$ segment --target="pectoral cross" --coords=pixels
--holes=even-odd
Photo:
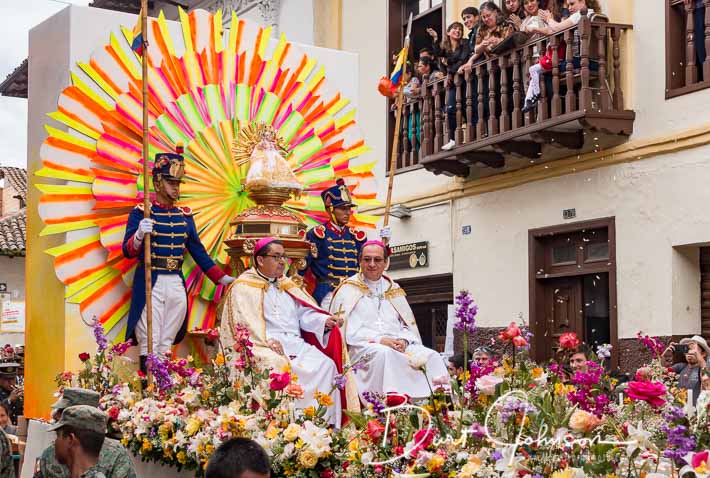
[[[343,318],[344,312],[343,305],[344,304],[340,303],[338,311],[333,315],[338,318],[338,326],[340,327],[344,324],[344,320]]]

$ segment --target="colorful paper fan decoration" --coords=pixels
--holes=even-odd
[[[181,33],[175,34],[162,15],[149,19],[148,77],[149,91],[150,161],[157,152],[173,151],[177,142],[185,143],[186,176],[180,203],[191,206],[200,236],[211,256],[221,265],[229,260],[223,244],[232,218],[251,204],[241,186],[249,164],[236,165],[231,156],[232,142],[242,128],[255,122],[272,125],[289,152],[287,160],[305,189],[302,196],[285,204],[309,225],[328,219],[318,194],[338,177],[344,178],[359,206],[377,204],[373,164],[357,164],[353,161],[367,149],[355,123],[355,111],[341,94],[330,90],[324,67],[282,36],[277,43],[269,41],[271,30],[232,15],[229,31],[223,31],[222,14],[198,10],[187,14],[180,10]],[[109,42],[71,74],[72,85],[62,91],[57,110],[48,116],[69,128],[69,133],[47,125],[49,135],[41,149],[42,168],[35,174],[52,180],[51,184],[37,184],[42,194],[38,211],[45,225],[40,235],[63,234],[66,243],[45,251],[53,257],[57,276],[66,285],[66,302],[79,304],[84,321],[97,317],[112,336],[122,338],[131,295],[130,287],[137,262],[122,257],[121,245],[129,212],[143,199],[141,145],[141,59],[131,49],[133,30],[122,27],[122,35],[110,34]],[[214,312],[223,288],[212,284],[188,257],[183,266],[190,306],[189,330],[209,328],[214,324]],[[372,227],[376,216],[354,215],[354,226]]]

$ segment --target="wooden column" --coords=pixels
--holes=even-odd
[[[513,72],[513,103],[512,124],[512,128],[515,129],[522,127],[521,100],[521,87],[522,83],[521,78],[520,57],[517,49],[512,52]]]
[[[613,54],[613,71],[614,83],[613,104],[614,110],[624,110],[624,99],[621,81],[620,43],[621,27],[613,27],[612,30]]]
[[[685,86],[697,83],[698,79],[698,75],[696,63],[696,52],[694,40],[695,38],[694,21],[695,7],[694,0],[692,0],[685,4],[686,18],[686,39]]]
[[[508,52],[504,56],[499,57],[499,61],[501,77],[501,88],[500,86],[501,101],[500,133],[510,130],[510,116],[508,111],[509,103],[508,94],[509,96],[509,89],[507,72],[508,62]]]
[[[607,25],[601,25],[596,28],[598,39],[599,71],[600,90],[599,107],[599,111],[608,111],[611,107],[609,99],[609,95],[606,66],[607,66]],[[616,65],[612,64],[613,74],[615,77],[617,68]],[[620,85],[618,85],[620,91]]]
[[[559,45],[559,34],[555,34],[550,38],[552,51],[552,90],[551,113],[551,117],[558,117],[561,113],[560,82],[560,72],[559,65],[560,61],[558,49]]]
[[[572,30],[566,30],[564,33],[564,40],[567,46],[566,51],[566,84],[567,90],[565,100],[565,113],[575,112],[577,108],[576,101],[576,95],[574,89],[574,71],[573,56],[574,52],[572,47],[574,35]]]

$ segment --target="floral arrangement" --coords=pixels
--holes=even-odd
[[[707,415],[710,396],[701,395],[694,409],[672,375],[660,362],[664,343],[639,333],[638,340],[653,349],[655,358],[630,381],[621,385],[607,373],[604,365],[611,355],[611,345],[599,345],[592,360],[570,377],[556,364],[539,365],[528,358],[529,332],[512,322],[498,337],[509,352],[490,365],[467,364],[461,383],[435,379],[429,399],[416,401],[402,394],[363,394],[364,407],[361,413],[348,413],[348,424],[339,430],[328,427],[323,415],[331,401],[328,391],[316,392],[316,406],[297,411],[293,401],[303,397],[303,389],[290,370],[262,370],[253,363],[252,346],[247,329],[237,329],[233,349],[222,349],[217,332],[211,331],[204,338],[218,345],[218,354],[207,364],[198,364],[191,358],[148,358],[153,383],[141,391],[140,377],[130,380],[121,379],[117,365],[128,344],[109,346],[98,326],[96,330],[98,353],[81,357],[86,367],[77,374],[64,374],[57,378],[61,386],[73,383],[99,390],[114,431],[121,434],[123,444],[146,460],[192,470],[200,477],[212,452],[224,441],[237,436],[251,437],[263,446],[272,459],[273,476],[307,478],[364,477],[411,478],[463,478],[486,477],[522,478],[619,477],[644,478],[710,476],[710,420]],[[477,308],[466,291],[457,296],[457,329],[464,334],[474,334]],[[574,333],[560,336],[560,350],[572,353],[582,342]],[[335,379],[332,391],[345,386],[345,373]],[[356,371],[367,364],[359,363],[347,367]],[[424,371],[414,358],[409,365]]]

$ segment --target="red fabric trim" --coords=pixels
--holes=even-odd
[[[325,228],[323,225],[319,225],[314,228],[314,234],[317,238],[322,239],[326,238],[325,237]]]
[[[174,208],[175,206],[174,204],[170,205],[164,204],[154,200],[152,203],[155,206],[160,208],[169,210],[170,209]]]
[[[217,265],[213,265],[207,272],[206,270],[206,275],[208,276],[210,280],[216,284],[219,283],[219,280],[226,275],[222,269]]]
[[[135,233],[134,235],[130,237],[126,245],[126,248],[130,257],[137,257],[140,251],[139,249],[136,249],[135,244]],[[142,247],[142,243],[141,241],[141,245]]]
[[[343,227],[340,231],[330,220],[326,225],[326,226],[330,231],[339,236],[342,236],[345,231],[345,227]]]

